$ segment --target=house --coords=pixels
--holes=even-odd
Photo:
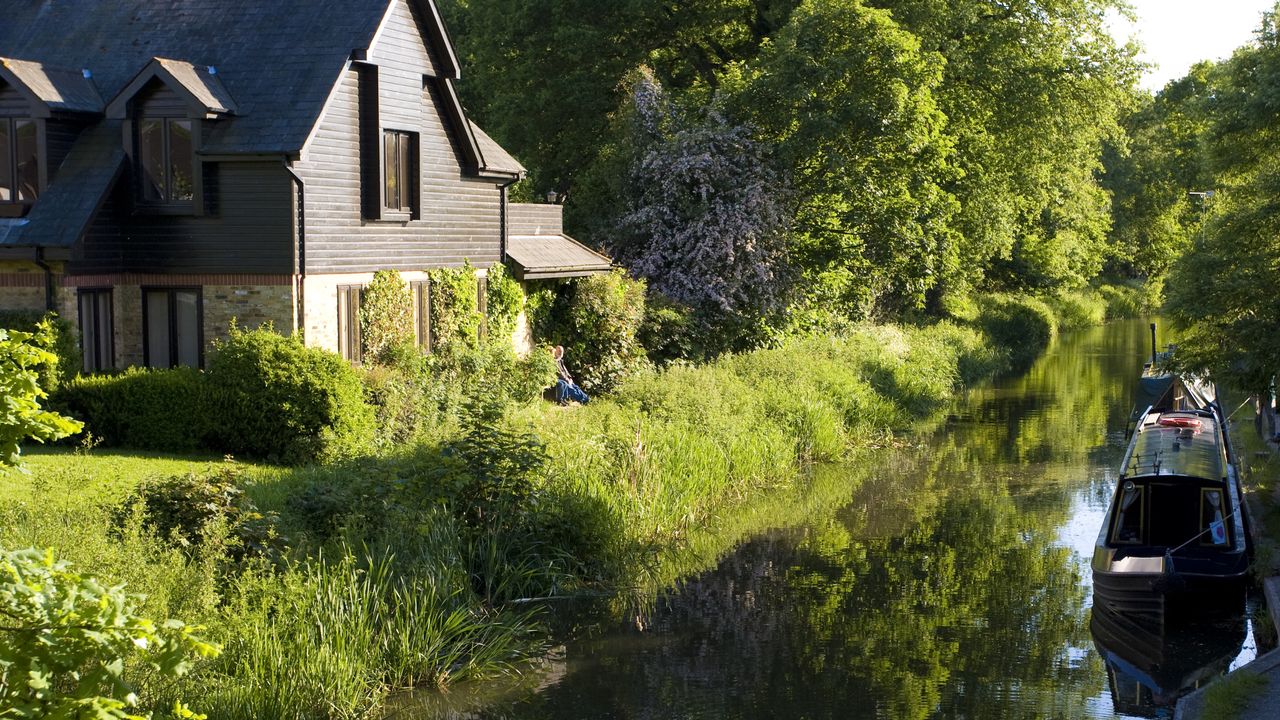
[[[52,309],[79,325],[86,372],[128,366],[202,366],[209,341],[225,334],[233,317],[244,327],[270,322],[280,331],[301,333],[306,343],[358,358],[358,290],[380,269],[397,269],[412,284],[419,313],[418,338],[427,343],[428,269],[472,263],[480,271],[509,259],[518,277],[533,280],[607,271],[610,262],[562,234],[558,206],[509,204],[506,190],[526,173],[524,168],[469,119],[455,92],[461,67],[433,0],[34,0],[10,4],[0,25],[0,309]]]

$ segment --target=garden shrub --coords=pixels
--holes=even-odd
[[[431,322],[433,351],[446,349],[455,346],[474,347],[478,344],[481,319],[478,313],[478,283],[473,266],[467,261],[462,267],[433,269],[429,274],[431,283]]]
[[[144,711],[135,676],[152,675],[154,679],[172,680],[187,674],[195,658],[216,656],[221,649],[195,635],[201,630],[171,619],[159,624],[138,614],[141,598],[74,572],[66,562],[55,561],[52,551],[0,551],[0,614],[6,619],[0,631],[0,679],[12,679],[0,682],[0,712],[7,718],[141,718]],[[176,717],[195,717],[179,702],[172,709]]]
[[[41,402],[49,396],[39,384],[39,369],[56,363],[56,356],[46,349],[52,341],[47,331],[49,326],[46,322],[38,334],[0,329],[0,398],[4,399],[0,406],[0,465],[17,466],[20,461],[21,443],[29,439],[41,442],[55,440],[77,433],[83,428],[79,422],[42,408]]]
[[[115,512],[116,523],[124,525],[135,507],[140,510],[143,526],[165,540],[172,540],[185,549],[202,545],[209,537],[211,525],[222,524],[235,544],[229,549],[232,559],[263,556],[279,557],[284,547],[284,540],[276,530],[277,521],[273,514],[263,514],[244,493],[244,474],[233,464],[227,463],[202,473],[191,473],[146,481],[138,487]]]
[[[540,289],[530,301],[535,336],[551,344],[565,346],[567,365],[580,385],[590,392],[606,392],[612,390],[627,376],[647,364],[647,357],[638,337],[645,315],[645,282],[628,277],[622,269]]]
[[[495,264],[489,268],[486,281],[486,318],[487,332],[490,338],[497,340],[508,338],[513,334],[517,318],[524,309],[525,303],[525,294],[519,283],[512,276],[503,264]]]
[[[233,327],[227,340],[216,342],[208,371],[211,403],[216,424],[211,430],[218,449],[291,464],[354,456],[372,449],[376,424],[372,408],[364,400],[364,390],[357,371],[337,354],[305,346],[297,336],[282,336],[266,328],[246,332]]]
[[[74,325],[53,312],[14,310],[0,310],[0,329],[16,330],[39,335],[42,331],[42,323],[47,323],[48,338],[44,346],[55,356],[56,361],[42,364],[39,374],[39,385],[48,392],[53,393],[64,383],[77,375],[81,367],[82,359],[78,342],[78,332]]]
[[[414,316],[412,293],[409,286],[396,270],[379,270],[363,291],[361,297],[359,317],[364,357],[378,364],[390,364],[397,349],[414,346],[413,320]]]
[[[646,301],[645,316],[638,331],[637,336],[649,359],[660,365],[681,360],[697,360],[705,357],[697,330],[697,323],[690,308],[670,300],[659,294],[651,292]]]
[[[417,438],[429,420],[426,406],[427,398],[425,379],[422,372],[413,372],[403,369],[403,362],[393,366],[383,365],[366,367],[360,373],[365,392],[365,398],[373,410],[377,425],[375,443],[380,450],[390,449],[410,442]]]
[[[208,446],[208,435],[214,421],[206,378],[200,370],[183,367],[168,369],[144,369],[135,367],[118,374],[81,376],[68,383],[54,397],[59,407],[82,420],[90,433],[106,445],[158,451],[189,452]]]

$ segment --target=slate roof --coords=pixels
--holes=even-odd
[[[154,58],[178,58],[191,65],[216,67],[219,79],[234,96],[237,115],[221,122],[205,139],[206,153],[295,153],[301,149],[353,50],[367,48],[387,8],[388,0],[7,0],[0,26],[0,55],[62,68],[88,68],[102,97],[113,98]]]
[[[58,178],[39,198],[22,225],[15,224],[6,231],[0,230],[0,246],[21,246],[70,247],[80,237],[102,202],[122,167],[125,156],[120,140],[122,130],[120,121],[103,121],[83,132],[61,165]]]
[[[210,111],[221,113],[235,113],[236,104],[215,73],[215,69],[210,66],[197,67],[188,62],[163,58],[156,58],[155,62],[166,70],[179,83]]]
[[[575,277],[610,271],[611,260],[563,234],[552,235],[519,235],[508,238],[507,257],[516,264],[515,273],[518,279],[525,280]]]
[[[51,110],[97,113],[103,111],[103,100],[91,80],[85,77],[83,71],[53,67],[45,64],[4,57],[0,57],[0,78],[8,73],[12,79],[35,96]]]
[[[478,126],[468,119],[468,123],[475,138],[480,156],[480,170],[518,175],[522,175],[527,172],[526,168],[491,138]]]

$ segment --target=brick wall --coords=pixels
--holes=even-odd
[[[44,270],[32,262],[22,261],[0,261],[0,310],[28,310],[41,311],[46,309],[46,282]]]
[[[203,287],[204,324],[203,330],[207,348],[213,340],[226,339],[232,318],[241,329],[255,329],[266,324],[272,325],[277,333],[290,334],[296,330],[293,285],[208,285]]]

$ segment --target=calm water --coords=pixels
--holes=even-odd
[[[746,540],[713,568],[691,578],[624,622],[582,623],[557,659],[518,683],[488,683],[410,698],[393,713],[395,718],[731,718],[1063,718],[1172,717],[1167,707],[1182,685],[1192,685],[1253,658],[1253,638],[1246,621],[1235,617],[1157,638],[1135,637],[1104,623],[1091,630],[1089,560],[1122,453],[1131,389],[1149,345],[1146,323],[1129,322],[1064,336],[1028,373],[974,391],[958,401],[944,424],[913,447],[881,452],[854,469],[828,470],[820,480],[835,499],[802,526],[767,530]]]

